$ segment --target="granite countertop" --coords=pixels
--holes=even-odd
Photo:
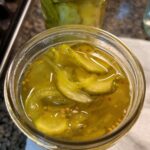
[[[108,0],[108,4],[104,21],[103,29],[104,29],[118,36],[143,39],[149,40],[149,39],[146,35],[143,30],[142,24],[142,20],[144,12],[146,5],[146,0],[119,0],[111,1],[113,0]],[[1,80],[0,87],[0,140],[0,150],[24,150],[26,138],[17,128],[13,123],[10,118],[6,110],[6,109],[2,95],[2,82]],[[40,8],[39,0],[34,0],[34,2],[23,24],[19,34],[15,43],[13,47],[14,51],[19,50],[19,47],[24,43],[30,38],[34,36],[36,34],[46,29],[45,28],[45,27],[43,19]]]

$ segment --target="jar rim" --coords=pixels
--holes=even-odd
[[[63,25],[65,26],[61,26],[49,29],[43,32],[38,34],[31,39],[22,47],[22,51],[17,53],[12,62],[9,68],[5,79],[4,88],[4,94],[6,106],[9,113],[12,119],[18,127],[25,135],[38,144],[42,146],[44,145],[43,140],[38,140],[39,137],[36,136],[31,134],[30,132],[26,130],[22,123],[18,118],[18,117],[14,111],[13,103],[11,102],[13,98],[11,93],[13,92],[9,81],[12,80],[12,68],[14,64],[15,59],[19,54],[20,53],[25,53],[26,50],[30,47],[34,45],[48,36],[54,35],[54,36],[59,33],[74,31],[75,32],[83,31],[88,32],[92,35],[98,34],[102,34],[107,37],[106,38],[114,40],[118,44],[119,44],[124,47],[129,56],[133,59],[134,63],[134,64],[138,70],[139,75],[140,85],[142,90],[138,93],[140,94],[138,98],[140,99],[139,105],[138,106],[134,113],[126,122],[126,123],[116,130],[109,134],[92,141],[78,142],[72,142],[62,141],[54,139],[51,139],[50,144],[54,144],[58,146],[60,146],[64,145],[68,147],[72,146],[77,148],[79,146],[85,148],[88,146],[92,148],[97,146],[100,145],[104,145],[111,141],[115,140],[122,136],[123,131],[125,133],[130,129],[137,119],[139,115],[143,105],[144,101],[146,86],[144,74],[143,70],[139,62],[136,57],[132,54],[131,50],[119,39],[115,36],[108,32],[101,29],[96,28],[83,25]]]

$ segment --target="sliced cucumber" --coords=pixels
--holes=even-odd
[[[47,87],[49,87],[51,83],[50,84],[49,77],[50,79],[50,75],[52,72],[50,67],[44,60],[44,59],[42,60],[37,60],[30,65],[30,70],[25,74],[26,78],[26,80],[24,80],[26,84],[27,87],[30,88],[34,88],[32,87],[39,89]]]
[[[78,82],[74,82],[70,80],[69,81],[69,76],[67,72],[63,70],[62,70],[49,59],[47,59],[47,63],[52,67],[53,67],[54,70],[56,75],[56,83],[57,87],[62,94],[68,98],[72,99],[72,100],[84,103],[91,102],[92,100],[89,95],[88,95],[84,92],[80,90],[81,88],[79,83]]]
[[[35,90],[32,92],[30,94],[27,98],[25,102],[25,106],[26,110],[28,116],[32,118],[36,118],[41,115],[42,111],[43,111],[42,109],[44,106],[44,104],[49,104],[60,105],[69,103],[67,99],[58,91],[54,88],[47,88],[45,89]]]
[[[106,73],[108,72],[107,68],[106,68],[103,66],[97,63],[96,63],[91,59],[89,59],[91,58],[87,56],[89,55],[84,55],[73,52],[72,51],[72,55],[78,63],[80,65],[88,71],[98,73],[103,73],[101,74]]]
[[[53,63],[50,59],[47,59],[48,64],[53,68],[56,74],[57,86],[60,92],[64,95],[70,99],[80,102],[84,103],[91,102],[92,100],[89,95],[86,94],[82,89],[89,92],[89,93],[96,94],[101,94],[110,93],[114,91],[116,86],[115,85],[115,80],[116,76],[114,75],[107,77],[108,75],[107,76],[103,78],[99,78],[97,74],[95,73],[106,73],[109,71],[104,66],[100,66],[100,65],[91,60],[89,56],[85,54],[83,57],[83,55],[76,52],[71,49],[69,45],[63,44],[58,47],[59,53],[58,51],[58,55],[62,55],[59,57],[70,56],[69,61],[71,61],[73,63],[77,63],[76,65],[81,68],[82,68],[81,73],[79,70],[78,77],[79,77],[78,82],[75,82],[71,81],[72,79],[66,71],[62,69],[59,68],[57,64]]]
[[[75,65],[79,67],[83,67],[85,69],[90,72],[96,73],[105,74],[108,72],[109,66],[106,62],[102,61],[104,60],[98,61],[94,60],[94,58],[90,57],[90,55],[83,53],[85,54],[79,53],[73,50],[70,46],[66,44],[63,44],[54,49],[52,49],[52,53],[54,53],[54,58],[55,62],[59,63],[63,65],[71,65],[69,64]]]
[[[90,78],[91,74],[92,73],[87,72],[85,69],[81,68],[77,68],[75,71],[77,79],[81,82],[82,82],[87,79]]]
[[[56,63],[53,65],[59,65],[57,64],[62,65],[69,65],[71,61],[70,59],[70,55],[68,49],[65,47],[61,45],[61,46],[54,47],[50,48],[48,52],[44,55],[45,57],[48,61],[50,60],[54,63]]]
[[[59,134],[63,132],[67,129],[68,125],[68,123],[67,119],[63,117],[60,115],[54,115],[47,113],[41,116],[35,121],[35,125],[38,130],[43,133],[47,135],[55,135]]]
[[[33,96],[35,93],[33,89],[31,92],[30,90],[30,93],[25,102],[25,109],[27,114],[29,118],[34,119],[38,118],[42,112],[43,111],[41,106],[42,106],[41,100],[40,102],[37,96],[35,99],[35,95],[33,98]]]
[[[88,85],[87,83],[85,87],[84,85],[84,89],[89,92],[93,94],[102,94],[111,93],[115,91],[116,87],[115,78],[116,80],[116,75],[113,75],[104,79],[99,79],[97,78],[93,81],[91,83],[90,81]]]
[[[83,69],[79,68],[81,69],[76,69],[76,73],[77,77],[80,82],[80,87],[83,87],[85,91],[87,91],[93,94],[104,94],[114,92],[114,91],[116,87],[115,83],[115,79],[119,76],[114,74],[108,77],[107,76],[103,78],[102,79],[97,76],[98,75],[92,74],[92,75],[87,72]]]
[[[81,92],[80,87],[78,83],[70,81],[68,76],[66,72],[64,71],[59,70],[59,72],[58,70],[56,74],[57,82],[57,86],[58,88],[62,93],[63,94],[67,97],[71,99],[79,102],[86,103],[91,102],[92,100],[89,95],[88,95],[82,91]]]
[[[80,44],[76,44],[71,46],[72,48],[73,49],[77,51],[78,52],[82,52],[90,54],[88,56],[96,63],[102,66],[108,70],[109,69],[111,69],[111,65],[103,59],[100,57],[104,57],[100,55],[102,54],[100,53],[102,53],[100,49],[98,49],[95,47],[87,43],[78,43]],[[95,53],[96,56],[93,55],[93,51],[96,51],[96,55]]]
[[[92,72],[99,73],[103,74],[108,72],[108,69],[104,66],[97,62],[92,60],[89,56],[88,54],[84,54],[75,52],[69,45],[64,44],[60,46],[60,50],[61,48],[62,52],[63,50],[66,55],[67,53],[66,57],[68,54],[68,59],[73,63],[84,68],[88,71]]]

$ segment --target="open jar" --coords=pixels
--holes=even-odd
[[[142,68],[135,56],[131,52],[120,40],[111,34],[105,31],[96,28],[85,26],[77,25],[69,26],[63,26],[50,29],[39,34],[26,43],[22,48],[16,55],[13,60],[10,66],[5,80],[4,91],[5,100],[8,111],[10,115],[14,122],[23,133],[32,140],[44,148],[49,149],[60,149],[69,150],[73,149],[77,150],[86,149],[106,149],[110,147],[128,131],[133,125],[137,119],[141,111],[143,105],[145,93],[145,80]],[[21,90],[21,83],[23,75],[27,66],[32,60],[35,56],[43,52],[47,47],[54,46],[65,43],[77,43],[79,42],[83,42],[91,44],[113,56],[114,58],[125,71],[129,80],[130,86],[131,91],[130,92],[131,97],[130,102],[130,106],[126,115],[120,125],[116,129],[109,133],[95,140],[79,142],[73,142],[65,140],[59,140],[55,138],[44,136],[42,133],[35,129],[31,122],[29,120],[24,111],[20,94]]]

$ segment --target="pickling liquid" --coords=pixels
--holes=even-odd
[[[87,141],[97,139],[111,132],[118,127],[125,117],[127,113],[130,103],[130,94],[129,81],[125,72],[112,56],[88,44],[82,43],[70,46],[65,44],[50,48],[35,58],[26,68],[22,81],[22,87],[21,94],[25,112],[27,116],[37,130],[47,136],[62,140],[73,141]]]

